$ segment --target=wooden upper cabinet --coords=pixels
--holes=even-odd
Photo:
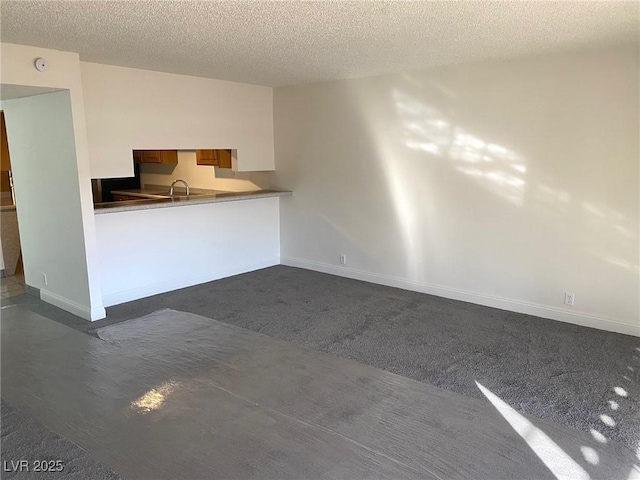
[[[209,149],[205,150],[196,150],[196,161],[197,165],[205,165],[216,166],[220,168],[232,168],[232,153],[230,149]]]
[[[231,169],[232,167],[232,154],[231,150],[227,149],[223,150],[217,150],[218,155],[219,165],[217,165],[221,168],[226,168]]]
[[[133,150],[133,156],[135,163],[145,163],[168,164],[177,164],[178,162],[177,150]]]
[[[206,165],[232,169],[232,150],[228,149],[201,149],[196,151],[196,160],[197,165]],[[133,158],[136,163],[178,164],[177,150],[133,150]]]

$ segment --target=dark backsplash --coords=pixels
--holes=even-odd
[[[141,188],[140,177],[139,164],[134,163],[134,176],[132,177],[97,179],[93,179],[92,184],[94,203],[109,202],[113,202],[113,196],[110,191],[117,190],[122,190],[137,189]]]

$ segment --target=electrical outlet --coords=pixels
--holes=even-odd
[[[48,285],[48,281],[47,276],[45,273],[42,273],[42,276],[43,282],[45,286]]]
[[[345,265],[347,264],[347,258],[345,254],[340,254],[340,264]]]
[[[565,293],[565,297],[564,304],[566,305],[573,306],[575,302],[575,295],[576,294],[567,292]]]

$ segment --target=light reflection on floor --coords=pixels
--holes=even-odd
[[[575,461],[555,442],[540,429],[481,384],[476,381],[477,386],[511,426],[525,441],[533,451],[554,475],[558,480],[567,478],[583,480],[588,480],[592,477]]]
[[[476,385],[485,396],[494,406],[511,426],[527,443],[536,454],[558,479],[569,478],[588,479],[592,477],[585,470],[548,436],[521,414],[514,409],[483,385],[476,381]],[[608,429],[615,428],[618,423],[609,413],[603,413],[598,416],[602,424],[602,432],[591,427],[590,432],[594,440],[601,446],[608,444],[609,440],[606,435]],[[580,451],[584,460],[591,465],[598,466],[602,462],[596,446],[581,445]],[[640,480],[640,465],[633,464],[626,480]],[[621,386],[614,386],[613,390],[624,402],[629,400],[629,392]],[[618,412],[620,405],[617,400],[607,400],[611,413]],[[635,372],[634,366],[628,364],[625,369],[629,372]],[[640,462],[640,444],[636,451],[636,457]],[[625,376],[628,381],[633,380]]]

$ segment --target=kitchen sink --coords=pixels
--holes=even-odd
[[[120,194],[129,196],[131,198],[137,198],[141,200],[145,199],[148,200],[188,200],[189,198],[210,197],[215,197],[221,194],[228,193],[223,191],[213,190],[196,189],[196,191],[191,190],[188,196],[184,190],[180,190],[172,195],[167,190],[163,189],[162,190],[153,188],[155,189],[144,189],[140,191],[128,192],[127,191],[117,192]]]
[[[180,199],[180,200],[192,198],[205,196],[208,195],[212,195],[210,194],[197,194],[191,193],[187,196],[186,194],[162,195],[166,198],[176,199]]]
[[[160,196],[166,198],[173,198],[184,199],[192,197],[205,196],[215,194],[219,192],[215,191],[210,191],[208,192],[190,192],[189,195],[183,194],[175,194],[171,195],[165,192],[159,192],[151,194],[152,195]]]

